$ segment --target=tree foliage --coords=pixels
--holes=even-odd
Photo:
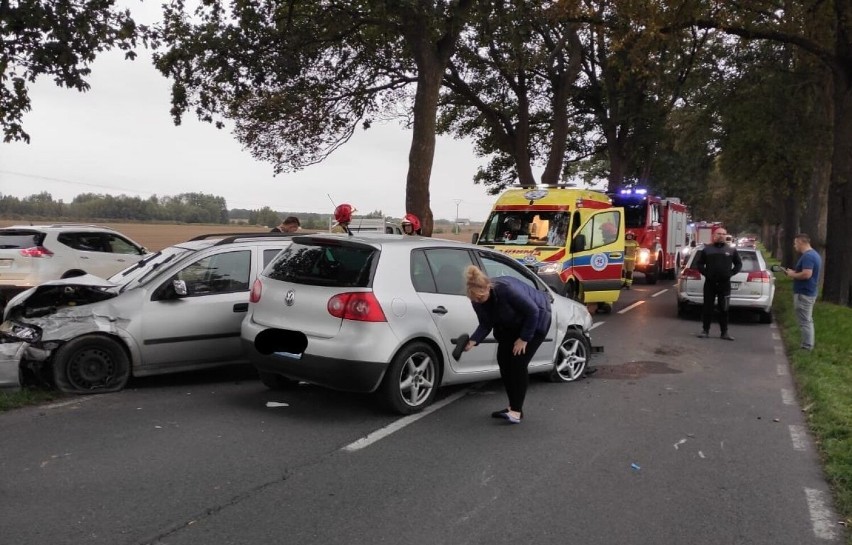
[[[0,0],[0,107],[0,123],[3,129],[4,142],[23,140],[29,143],[30,135],[23,129],[23,117],[32,107],[27,86],[41,76],[50,76],[58,86],[84,91],[90,88],[86,80],[91,71],[90,66],[99,53],[116,47],[124,51],[127,58],[135,58],[133,50],[139,40],[145,39],[147,29],[143,26],[137,26],[127,10],[117,10],[114,0]]]

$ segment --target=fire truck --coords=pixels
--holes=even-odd
[[[666,198],[650,195],[644,188],[622,189],[620,193],[612,195],[613,206],[624,208],[625,212],[627,232],[633,234],[638,244],[635,269],[644,274],[647,284],[655,284],[662,275],[675,278],[682,265],[683,256],[682,250],[688,246],[687,223],[688,209],[679,198],[670,197]]]

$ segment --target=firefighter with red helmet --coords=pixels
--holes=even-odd
[[[623,272],[623,288],[629,290],[633,281],[633,273],[635,268],[636,258],[638,250],[638,243],[636,240],[635,234],[631,232],[627,232],[625,235],[625,248]]]
[[[404,217],[401,223],[402,228],[404,235],[421,235],[421,226],[419,218],[415,214],[407,213]]]
[[[352,234],[348,226],[352,219],[352,215],[355,210],[350,204],[344,203],[337,206],[334,211],[334,217],[335,223],[331,229],[331,233],[343,233]]]

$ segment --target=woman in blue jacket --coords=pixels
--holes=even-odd
[[[491,279],[475,266],[470,265],[465,271],[467,293],[478,319],[479,324],[464,349],[469,350],[484,340],[492,329],[498,344],[497,361],[510,405],[505,409],[492,413],[492,417],[503,418],[514,424],[520,423],[523,416],[522,410],[529,381],[528,366],[535,353],[545,338],[550,326],[551,316],[550,298],[547,293],[542,292],[514,277],[504,276]]]

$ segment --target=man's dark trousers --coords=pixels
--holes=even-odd
[[[709,332],[712,319],[714,304],[718,301],[720,331],[724,335],[728,330],[728,314],[731,286],[729,278],[711,278],[705,278],[703,293],[704,298],[702,311],[703,327],[703,331]]]

